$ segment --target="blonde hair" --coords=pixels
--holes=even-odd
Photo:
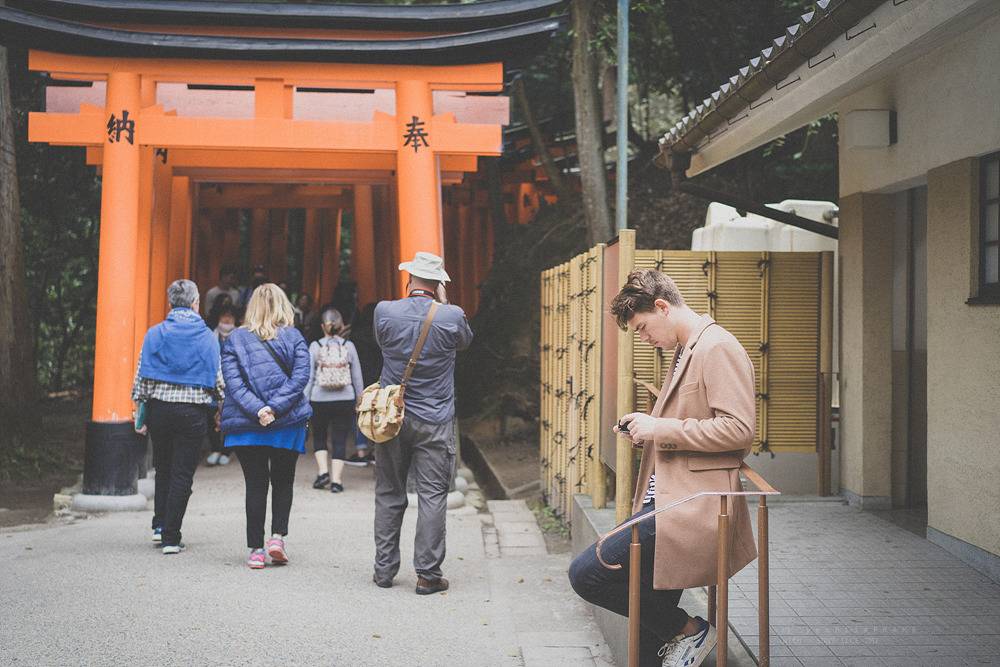
[[[257,287],[253,292],[246,309],[244,327],[263,340],[270,340],[275,338],[279,328],[294,325],[294,313],[292,305],[284,291],[274,283],[266,283]]]

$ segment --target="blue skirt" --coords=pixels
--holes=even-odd
[[[225,435],[225,447],[254,446],[264,446],[295,451],[301,454],[305,453],[306,434],[307,430],[305,425],[300,425],[265,431],[251,431],[231,433]]]

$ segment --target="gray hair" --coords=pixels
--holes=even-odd
[[[178,279],[169,286],[167,292],[168,300],[172,308],[190,308],[199,298],[199,291],[197,286],[193,281],[186,279]]]

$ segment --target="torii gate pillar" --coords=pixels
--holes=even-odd
[[[403,80],[396,83],[396,115],[398,130],[397,163],[399,227],[399,254],[401,261],[411,260],[417,251],[427,251],[443,257],[443,235],[441,221],[440,186],[436,155],[434,151],[435,136],[423,136],[428,131],[433,112],[432,90],[426,81]],[[400,274],[401,294],[405,292],[406,275]]]
[[[105,113],[109,118],[108,143],[104,143],[95,353],[95,374],[92,420],[87,427],[83,495],[87,498],[125,496],[145,506],[145,497],[136,494],[136,467],[143,450],[133,428],[130,392],[134,369],[133,364],[136,305],[131,293],[136,285],[140,173],[140,147],[134,122],[140,113],[140,78],[139,74],[115,72],[108,75]]]

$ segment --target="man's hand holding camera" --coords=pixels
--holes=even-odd
[[[621,418],[618,423],[613,427],[613,431],[629,438],[635,447],[642,447],[645,443],[653,441],[656,418],[644,413],[629,413]]]

